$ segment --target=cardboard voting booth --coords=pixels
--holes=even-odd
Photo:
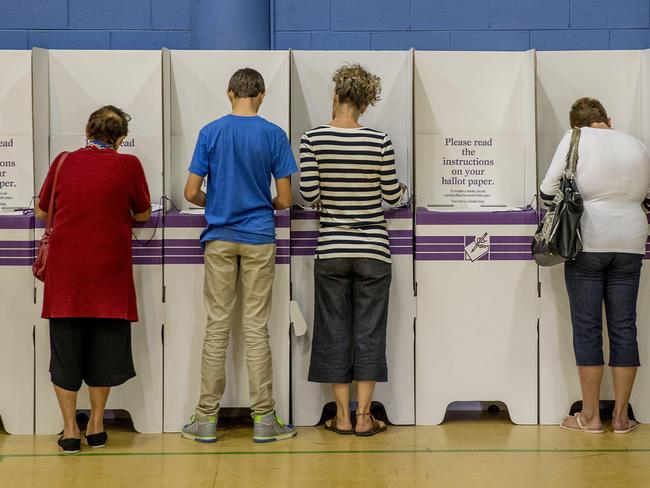
[[[413,178],[412,153],[412,52],[334,52],[294,51],[292,61],[291,120],[292,144],[297,156],[301,136],[305,131],[330,121],[333,92],[332,73],[344,63],[359,63],[382,79],[382,99],[376,106],[370,107],[360,120],[363,125],[390,134],[395,150],[397,171],[399,180],[410,185]],[[411,424],[415,422],[414,393],[413,321],[415,314],[415,303],[413,289],[412,212],[408,210],[386,212],[393,264],[392,284],[390,294],[387,345],[389,382],[377,384],[374,400],[382,403],[391,422],[398,424]],[[292,297],[307,325],[306,333],[295,332],[292,336],[292,420],[298,425],[315,425],[320,418],[324,405],[333,400],[330,386],[307,382],[313,326],[313,264],[318,232],[318,215],[313,209],[292,210],[291,235],[291,265]],[[304,202],[299,195],[298,178],[294,178],[294,202]]]
[[[641,139],[647,138],[650,131],[648,124],[648,89],[650,74],[647,70],[648,51],[587,51],[583,52],[537,52],[537,111],[539,180],[543,178],[562,137],[569,128],[569,110],[574,100],[586,96],[595,97],[602,102],[612,119],[612,126]],[[572,344],[572,332],[568,298],[564,281],[563,266],[540,268],[541,298],[541,311],[539,331],[540,391],[540,424],[556,424],[561,422],[573,403],[581,399],[580,386]],[[650,276],[645,269],[642,274],[637,311],[638,335],[642,365],[650,358],[650,309],[645,298],[650,290]],[[642,422],[650,422],[650,395],[643,386],[648,380],[648,373],[640,367],[631,401],[637,419]],[[601,394],[603,400],[614,400],[611,372],[606,368]],[[609,356],[606,326],[604,322],[604,349],[606,361]]]
[[[36,182],[39,190],[46,175],[50,160],[62,151],[83,147],[85,140],[85,125],[91,112],[104,105],[111,104],[121,108],[131,115],[130,132],[119,151],[135,154],[143,164],[153,201],[159,201],[163,192],[162,175],[163,169],[162,64],[160,51],[48,51],[49,77],[46,83],[39,82],[39,98],[43,103],[37,109],[42,113],[49,112],[49,135],[48,156],[38,160],[36,166]],[[134,275],[140,320],[132,326],[132,347],[137,377],[112,391],[106,409],[121,409],[129,412],[136,430],[143,432],[161,432],[163,423],[163,362],[162,329],[164,322],[162,296],[162,217],[155,212],[150,221],[143,225],[135,225],[133,248]],[[50,352],[48,322],[39,318],[42,305],[42,284],[39,282],[35,309],[36,323],[35,343],[36,351],[36,385],[35,396],[37,433],[54,433],[61,431],[62,421],[48,372]],[[85,387],[79,396],[79,409],[90,408]],[[41,224],[35,236],[38,242],[43,230]],[[46,140],[36,140],[37,148],[47,144]]]
[[[0,306],[5,313],[0,325],[0,387],[5,393],[0,398],[0,416],[7,432],[18,434],[33,433],[33,325],[32,309],[34,280],[31,271],[34,253],[33,234],[33,215],[23,213],[20,209],[30,206],[34,192],[33,188],[32,55],[31,51],[0,51],[0,71],[4,74],[0,79],[0,264],[2,276],[0,283]]]
[[[166,290],[165,363],[165,431],[179,431],[193,412],[199,399],[201,355],[206,322],[203,294],[203,250],[199,243],[200,233],[206,225],[202,211],[190,209],[191,204],[184,199],[183,192],[189,165],[200,129],[208,123],[232,111],[226,95],[229,78],[238,69],[245,66],[258,70],[264,76],[267,93],[259,114],[289,132],[289,52],[217,51],[171,51],[166,54],[170,67],[169,96],[170,137],[172,145],[167,191],[175,208],[167,214],[165,225],[165,286]],[[277,412],[284,420],[289,420],[289,217],[287,211],[276,213],[277,255],[269,333],[273,358],[274,380],[273,386]],[[238,315],[233,322],[227,356],[227,385],[220,407],[246,407],[250,406],[245,341],[240,319]],[[235,307],[240,313],[241,303]]]
[[[532,424],[537,422],[537,324],[539,307],[537,293],[537,269],[528,249],[537,223],[536,210],[527,207],[536,194],[535,143],[534,53],[477,53],[415,52],[415,65],[416,231],[415,239],[417,302],[416,347],[416,424],[437,424],[442,422],[448,405],[455,401],[504,401],[514,423]]]

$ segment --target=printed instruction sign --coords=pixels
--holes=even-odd
[[[7,211],[18,208],[24,208],[29,206],[33,195],[33,155],[32,138],[28,136],[0,135],[0,211]]]
[[[525,148],[523,135],[508,135],[486,136],[450,134],[448,135],[421,135],[417,137],[418,153],[426,156],[424,161],[418,161],[418,179],[425,182],[426,190],[424,203],[428,206],[463,208],[498,207],[518,206],[524,199],[524,180]]]

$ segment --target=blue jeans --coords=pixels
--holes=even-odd
[[[577,366],[598,366],[604,364],[602,346],[602,307],[604,301],[605,306],[610,347],[609,367],[632,367],[640,365],[637,339],[636,316],[636,308],[643,255],[627,253],[597,253],[583,252],[578,255],[576,259],[565,263],[565,281],[569,297],[573,330],[573,343]]]

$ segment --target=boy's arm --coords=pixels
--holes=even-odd
[[[205,207],[206,199],[206,195],[202,188],[204,177],[195,174],[190,172],[185,186],[184,192],[184,196],[187,201],[199,207]]]
[[[275,180],[277,195],[273,200],[273,208],[276,210],[282,210],[286,209],[290,207],[292,203],[292,199],[291,176],[280,178]]]

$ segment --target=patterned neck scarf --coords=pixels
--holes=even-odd
[[[103,149],[101,150],[108,149],[114,149],[114,147],[102,141],[95,139],[93,139],[86,142],[86,148],[90,148]]]

